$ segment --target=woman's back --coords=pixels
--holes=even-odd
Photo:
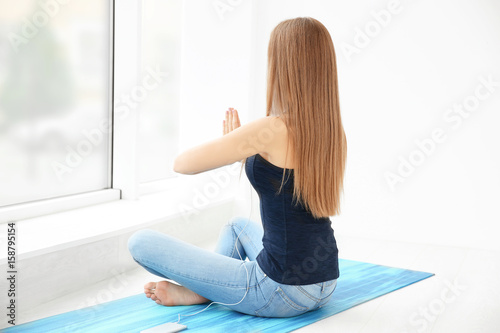
[[[263,248],[256,259],[262,271],[276,282],[291,285],[305,285],[327,281],[335,279],[339,277],[338,262],[338,250],[329,218],[315,218],[300,202],[296,203],[293,196],[293,169],[283,169],[264,159],[259,153],[246,159],[245,168],[249,180],[259,196],[262,222],[264,230],[263,243]],[[282,185],[283,175],[285,180]]]

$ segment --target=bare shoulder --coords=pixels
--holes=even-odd
[[[287,132],[287,128],[285,123],[281,117],[273,116],[267,116],[269,117],[265,117],[265,118],[268,123],[269,128],[276,133],[285,133]]]
[[[287,137],[287,129],[285,123],[279,117],[267,116],[252,121],[235,130],[235,132],[240,130],[245,133],[246,138],[256,146],[260,147],[260,152],[265,153],[269,153],[279,147],[282,142],[286,141]]]
[[[280,117],[268,116],[262,123],[263,125],[258,139],[266,143],[266,151],[260,154],[267,160],[278,167],[293,169],[295,164],[294,161],[294,152],[289,140],[288,131],[284,121]]]
[[[249,123],[251,126],[256,128],[257,130],[261,130],[262,134],[263,135],[271,133],[286,133],[286,126],[284,122],[280,117],[272,116],[267,116],[265,117],[259,118]]]
[[[258,143],[266,146],[269,151],[265,151],[265,153],[271,153],[276,150],[280,150],[281,146],[287,141],[287,129],[285,124],[283,120],[279,117],[271,116],[260,118],[251,123],[253,128],[252,130],[254,137]]]

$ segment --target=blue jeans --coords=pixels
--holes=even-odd
[[[212,301],[236,305],[226,305],[232,309],[242,313],[265,317],[287,317],[296,316],[323,306],[329,301],[336,286],[336,280],[313,284],[296,286],[277,283],[267,276],[258,265],[256,258],[262,248],[263,229],[261,225],[242,218],[235,218],[221,230],[216,252],[208,251],[153,230],[139,230],[128,239],[128,248],[134,260],[150,272],[158,276],[175,281],[185,287]]]

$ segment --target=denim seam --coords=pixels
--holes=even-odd
[[[244,233],[244,234],[248,239],[248,244],[250,244],[253,249],[255,253],[258,253],[258,250],[253,241],[250,241],[251,238],[249,236],[247,232]],[[247,256],[248,258],[248,253]]]
[[[335,289],[335,287],[330,293],[321,299],[322,300],[323,300],[329,297],[334,293]]]
[[[232,240],[232,244],[236,244],[232,247],[232,249],[230,257],[234,258],[235,251],[238,245],[236,243],[236,239],[235,234],[234,225],[231,225],[231,232]]]
[[[243,236],[250,240],[250,237],[249,237],[247,232],[241,232],[245,229],[242,229],[237,233],[239,236],[240,232],[242,237]],[[248,244],[250,244],[254,251],[255,252],[257,252],[258,251],[255,245],[252,241],[248,241]],[[232,224],[233,232],[237,230],[235,229],[238,229],[238,227],[236,224]],[[236,238],[234,238],[234,233],[233,235],[234,243],[236,242]],[[233,255],[234,253],[234,246],[233,248]],[[241,242],[241,237],[240,238],[240,244]],[[242,246],[244,249],[243,243]],[[247,256],[248,258],[248,253]]]
[[[318,305],[318,304],[326,299],[330,298],[335,290],[335,287],[328,295],[323,298],[316,304],[317,308],[320,308],[328,304],[329,302],[329,300],[325,303],[319,306]]]
[[[264,306],[259,309],[255,310],[255,312],[257,315],[261,312],[269,307],[271,303],[274,299],[276,297],[277,291],[275,290],[268,301],[267,302]]]
[[[336,279],[332,280],[323,282],[324,286],[324,287],[328,287],[332,285],[336,282]]]
[[[295,310],[298,311],[308,311],[309,309],[310,308],[300,306],[296,304],[288,298],[284,292],[279,286],[273,293],[271,297],[265,305],[261,308],[257,310],[255,310],[256,315],[257,315],[271,306],[272,302],[273,301],[275,297],[281,297],[281,298],[284,302]]]
[[[265,298],[266,300],[266,296],[267,296],[264,291],[262,287],[262,286],[264,283],[264,281],[269,277],[265,276],[264,276],[262,280],[260,280],[256,286],[256,290],[260,291],[260,293],[264,300]]]
[[[320,308],[324,306],[330,302],[328,301],[320,306],[318,306],[318,304],[322,301],[331,297],[336,289],[336,285],[331,292],[326,296],[321,299],[316,305],[317,306],[319,307],[317,308]]]
[[[298,290],[304,295],[310,299],[316,302],[318,302],[322,299],[319,299],[311,295],[300,286],[295,286],[297,290]]]
[[[280,287],[278,287],[277,291],[285,302],[293,308],[298,311],[306,311],[310,308],[301,306],[292,301]]]

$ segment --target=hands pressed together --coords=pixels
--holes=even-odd
[[[225,135],[229,133],[237,128],[241,126],[237,110],[233,108],[230,108],[226,111],[225,116],[225,120],[223,120],[223,135]]]

